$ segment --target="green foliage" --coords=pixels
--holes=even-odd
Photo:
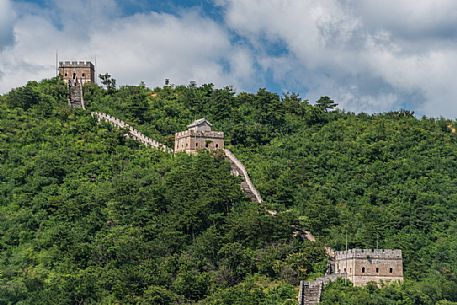
[[[105,86],[108,93],[111,93],[115,91],[116,89],[116,80],[112,78],[110,74],[106,73],[104,74],[100,74],[99,77],[101,79],[101,83]]]
[[[325,288],[322,304],[451,304],[457,302],[457,172],[457,138],[448,127],[457,123],[442,119],[415,118],[411,112],[403,111],[374,115],[345,113],[335,108],[337,103],[324,96],[313,105],[293,93],[281,97],[264,89],[257,92],[236,94],[230,86],[218,90],[212,85],[147,88],[143,85],[117,87],[110,82],[105,89],[91,83],[83,88],[89,111],[103,111],[125,120],[152,138],[172,146],[175,132],[183,130],[192,119],[205,117],[226,134],[226,143],[244,163],[266,202],[262,205],[252,204],[240,191],[239,178],[231,176],[229,163],[219,154],[203,153],[193,156],[180,154],[173,156],[141,146],[108,124],[99,124],[84,111],[67,108],[67,87],[58,78],[39,82],[31,82],[0,97],[0,304],[295,304],[298,280],[320,277],[326,269],[324,244],[340,250],[344,248],[347,234],[349,247],[401,248],[404,254],[406,282],[402,285],[356,288],[340,281]],[[310,229],[319,240],[315,243],[304,241],[299,232]],[[274,218],[266,213],[265,208],[278,210]]]

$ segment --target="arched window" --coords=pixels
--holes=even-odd
[[[362,273],[365,273],[365,267],[362,267]]]
[[[393,268],[389,268],[389,273],[393,273]]]

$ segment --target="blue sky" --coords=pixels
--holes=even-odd
[[[39,80],[53,76],[56,48],[62,60],[97,60],[98,73],[110,72],[121,84],[137,84],[141,81],[152,87],[161,85],[166,77],[176,84],[186,84],[192,80],[202,83],[211,82],[219,86],[232,85],[238,91],[255,91],[262,86],[276,92],[296,92],[312,101],[323,95],[331,96],[344,110],[374,113],[404,108],[429,116],[442,116],[454,119],[457,115],[457,88],[454,75],[457,68],[457,0],[385,0],[381,1],[347,0],[167,0],[160,1],[135,0],[46,0],[22,1],[0,0],[0,94],[33,79]]]

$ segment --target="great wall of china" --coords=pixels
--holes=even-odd
[[[361,285],[366,284],[367,276],[371,276],[378,281],[388,279],[390,275],[392,280],[403,281],[402,259],[400,250],[366,249],[354,249],[347,251],[334,251],[331,247],[326,247],[325,251],[328,257],[328,263],[325,275],[310,282],[300,281],[297,304],[300,305],[314,305],[319,304],[324,286],[329,283],[341,278],[351,279],[355,285]],[[174,154],[174,150],[161,143],[146,136],[128,124],[121,120],[105,113],[97,112],[92,112],[91,116],[97,119],[99,123],[103,121],[108,123],[115,127],[127,131],[126,136],[133,139],[146,146],[163,151],[170,154]],[[252,182],[245,167],[235,156],[229,149],[223,149],[224,153],[231,165],[231,174],[242,178],[240,186],[243,191],[251,201],[260,204],[263,202],[260,194]],[[366,259],[367,255],[370,261],[374,259],[379,261],[376,266],[383,266],[392,259],[396,268],[394,274],[379,274],[378,268],[376,268],[376,274],[356,274],[356,268],[365,272],[365,267],[361,267]],[[298,228],[294,228],[293,236],[299,236],[313,242],[316,240],[312,233]],[[352,260],[352,266],[355,270],[348,273],[345,267],[343,273],[340,269],[343,261]],[[276,211],[265,209],[266,213],[273,217],[277,215]],[[390,268],[390,273],[393,273],[392,268]],[[357,259],[359,262],[355,263]]]
[[[91,116],[97,119],[98,122],[106,122],[117,128],[124,129],[128,132],[127,136],[146,146],[164,151],[168,153],[173,153],[172,149],[146,136],[123,121],[105,113],[97,112],[92,112]],[[240,186],[243,191],[250,200],[259,204],[263,202],[260,194],[252,182],[245,167],[230,150],[224,148],[224,153],[231,165],[231,171],[232,175],[241,177],[242,181]],[[342,276],[333,274],[326,274],[325,276],[310,283],[301,280],[300,284],[298,298],[298,305],[307,305],[318,304],[320,301],[321,294],[324,284],[335,280]],[[315,241],[314,237],[309,231],[304,231],[304,237],[311,241]],[[265,210],[270,216],[275,216],[278,212],[270,210]]]
[[[128,124],[121,120],[105,113],[99,112],[92,112],[91,116],[97,119],[98,122],[104,121],[117,128],[124,129],[127,131],[127,136],[137,141],[146,146],[164,151],[171,154],[174,153],[172,149],[161,143],[146,136]],[[224,149],[225,155],[230,162],[233,176],[239,176],[242,178],[241,187],[245,193],[253,202],[262,203],[262,198],[249,177],[244,165],[240,162],[230,150]]]
[[[115,127],[127,130],[127,136],[135,140],[148,147],[156,148],[157,149],[162,150],[168,153],[173,153],[173,150],[157,141],[150,138],[146,136],[142,133],[128,124],[123,121],[105,113],[97,112],[91,112],[91,116],[96,118],[99,122],[104,121],[109,123]]]
[[[329,247],[325,247],[326,253],[329,258],[328,268],[324,276],[311,282],[300,281],[298,296],[298,305],[312,305],[319,304],[324,285],[340,278],[348,278],[345,268],[343,273],[335,269],[335,258],[337,253]],[[66,69],[73,68],[74,63],[67,62],[59,67],[59,71],[60,75],[67,79],[66,82],[68,86],[69,94],[68,101],[70,107],[85,109],[82,87],[84,82],[93,82],[94,74],[93,65],[85,63],[83,68],[78,66],[79,71],[77,76],[73,71],[73,79],[66,73]],[[91,116],[97,119],[98,122],[106,122],[117,128],[125,130],[125,136],[130,138],[148,147],[161,150],[172,155],[175,151],[159,142],[148,137],[122,120],[108,114],[100,112],[92,112]],[[235,156],[229,149],[223,149],[224,153],[231,165],[231,174],[242,178],[240,185],[241,189],[251,201],[260,204],[264,201],[252,182],[245,167]],[[300,228],[294,228],[293,236],[299,236],[310,241],[314,242],[315,238],[311,233]],[[277,211],[265,209],[266,213],[273,217],[277,215]],[[350,279],[356,279],[354,267],[354,273]],[[401,281],[403,276],[401,268]],[[451,131],[455,132],[455,128]]]

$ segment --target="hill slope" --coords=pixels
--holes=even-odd
[[[39,83],[33,82],[0,98],[0,303],[45,304],[119,303],[126,304],[168,304],[197,302],[203,304],[294,304],[298,280],[319,275],[325,270],[324,244],[342,250],[347,234],[349,246],[399,248],[404,251],[406,283],[388,288],[350,288],[341,283],[330,285],[324,294],[323,304],[434,304],[440,300],[457,301],[457,172],[457,137],[448,130],[446,120],[418,119],[404,111],[371,116],[333,111],[334,105],[330,99],[322,98],[313,106],[293,94],[281,98],[263,89],[255,94],[242,93],[236,96],[230,88],[216,89],[212,86],[147,89],[143,86],[104,90],[96,86],[85,87],[85,97],[89,111],[103,111],[125,120],[152,138],[172,146],[174,132],[182,130],[194,118],[206,117],[227,135],[227,144],[245,164],[265,200],[265,206],[280,211],[277,217],[268,216],[264,207],[252,204],[241,192],[238,179],[230,175],[230,165],[220,156],[203,153],[193,157],[182,155],[175,156],[143,147],[123,137],[122,132],[106,124],[99,124],[84,111],[67,109],[65,87],[58,79]],[[292,236],[293,226],[311,230],[319,238],[316,244]]]

